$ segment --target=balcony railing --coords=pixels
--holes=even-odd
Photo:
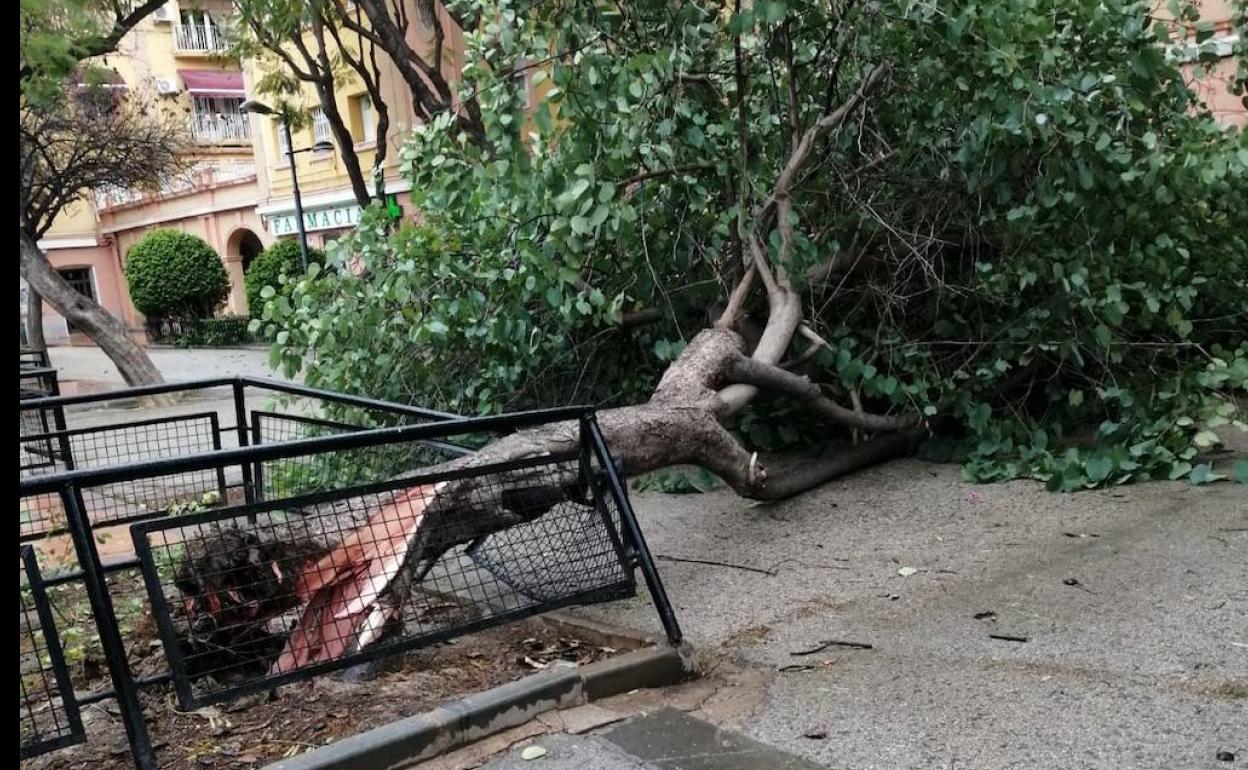
[[[207,52],[220,51],[226,49],[226,43],[220,29],[211,24],[190,24],[182,23],[174,25],[176,47],[179,51],[200,52]]]
[[[197,164],[184,172],[164,180],[157,190],[139,190],[110,187],[98,188],[94,191],[97,209],[104,210],[146,200],[178,195],[215,185],[255,178],[256,171],[254,163],[245,161],[224,161],[220,162]]]
[[[236,143],[248,140],[250,131],[248,116],[234,113],[194,113],[191,117],[191,134],[198,143]]]

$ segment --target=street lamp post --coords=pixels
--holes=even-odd
[[[331,142],[325,141],[317,142],[310,147],[294,150],[288,117],[269,106],[254,100],[246,100],[241,106],[241,111],[264,115],[274,115],[279,117],[287,146],[286,154],[292,179],[292,187],[300,249],[302,271],[306,274],[308,267],[308,246],[300,190],[298,183],[295,155],[304,152],[314,152],[331,151],[335,148]]]

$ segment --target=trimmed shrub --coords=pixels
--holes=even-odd
[[[281,275],[296,276],[302,274],[302,268],[299,243],[292,238],[278,241],[258,255],[248,267],[244,279],[245,292],[251,317],[261,318],[264,302],[260,292],[266,286],[272,286],[281,294],[282,288],[279,279]],[[309,247],[308,252],[309,263],[323,264],[324,256],[322,251]]]
[[[162,229],[149,232],[127,252],[125,274],[131,298],[138,310],[145,315],[158,318],[171,317],[197,318],[211,316],[215,308],[227,298],[230,284],[225,268],[217,254],[207,242],[194,235],[171,229]]]

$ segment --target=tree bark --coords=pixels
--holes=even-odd
[[[144,350],[135,342],[125,324],[97,303],[72,288],[53,268],[37,245],[36,239],[20,227],[20,273],[35,293],[43,297],[63,316],[86,333],[105,353],[116,366],[127,384],[134,386],[162,383],[164,379]]]
[[[406,42],[405,28],[397,24],[383,0],[360,0],[359,5],[370,19],[370,31],[347,18],[344,22],[349,29],[365,35],[386,51],[411,92],[413,104],[421,118],[428,121],[437,114],[454,108],[455,93],[443,74],[441,58],[428,62]],[[479,105],[475,98],[469,98],[456,113],[457,125],[481,151],[492,154],[493,148],[487,136]],[[435,14],[431,21],[438,42],[445,35]],[[440,57],[441,42],[437,46]]]
[[[27,339],[27,347],[33,350],[46,351],[47,346],[43,328],[43,314],[42,309],[43,299],[33,288],[28,286],[28,299],[26,323]]]

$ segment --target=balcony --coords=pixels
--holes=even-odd
[[[185,53],[214,53],[226,50],[227,44],[221,30],[212,23],[180,23],[174,25],[175,45],[177,51]]]
[[[202,144],[246,144],[250,138],[250,123],[247,115],[238,113],[197,113],[192,114],[190,121],[190,132],[196,142]]]

